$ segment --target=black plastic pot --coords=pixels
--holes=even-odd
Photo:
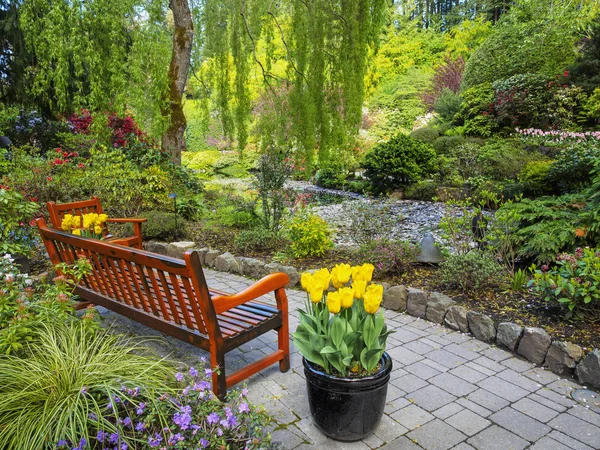
[[[307,390],[310,409],[317,427],[330,438],[342,441],[354,441],[362,439],[370,434],[380,421],[384,410],[390,373],[392,369],[392,361],[388,354],[383,353],[381,369],[373,375],[361,378],[349,378],[337,377],[324,373],[321,368],[303,359],[307,385]]]

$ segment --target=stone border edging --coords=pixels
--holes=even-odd
[[[532,327],[523,327],[513,322],[501,322],[496,326],[492,318],[484,314],[468,310],[446,295],[438,292],[430,292],[401,285],[393,287],[384,282],[383,307],[398,311],[439,324],[464,333],[470,333],[476,338],[487,343],[495,343],[539,366],[544,366],[557,375],[574,377],[582,384],[600,389],[600,349],[595,349],[584,356],[581,346],[566,341],[552,340],[551,336],[542,328]],[[144,244],[147,250],[177,258],[183,258],[185,251],[193,249],[198,252],[202,265],[219,271],[233,273],[259,279],[273,272],[285,272],[290,278],[290,286],[296,286],[300,279],[300,274],[294,267],[273,263],[266,263],[254,258],[236,257],[228,252],[224,253],[207,248],[197,248],[193,241],[167,243],[150,241]]]

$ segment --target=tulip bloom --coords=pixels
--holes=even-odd
[[[367,281],[360,279],[354,279],[352,285],[353,290],[354,288],[354,297],[355,299],[359,299],[364,298],[365,290],[366,292]]]
[[[329,270],[326,268],[322,268],[314,273],[313,276],[316,279],[321,283],[324,289],[327,289],[329,285],[331,277]]]
[[[335,291],[337,292],[329,292],[327,296],[327,306],[330,313],[336,314],[340,312],[341,306],[341,301],[339,292]]]
[[[322,300],[323,296],[323,290],[324,292],[323,286],[319,283],[313,281],[313,283],[309,286],[308,291],[310,298],[313,303],[318,303]]]
[[[313,276],[310,272],[304,272],[301,276],[301,285],[303,289],[303,290],[308,291],[308,287],[310,284],[312,280]]]
[[[364,307],[366,312],[370,314],[375,314],[379,308],[382,300],[383,294],[383,286],[381,285],[371,284],[373,285],[369,285],[365,293],[364,300]]]
[[[363,280],[367,282],[371,282],[374,269],[374,265],[366,263],[361,266],[356,266],[352,268],[352,274],[353,280]]]
[[[339,278],[338,270],[338,266],[336,266],[332,269],[331,274],[331,281],[333,285],[336,289],[339,289],[345,285],[341,282]]]
[[[350,265],[348,264],[338,264],[340,265],[336,265],[337,271],[338,281],[344,284],[348,282],[352,273],[352,269]]]
[[[341,307],[345,308],[349,308],[352,307],[354,295],[354,290],[349,287],[345,287],[338,290],[339,293],[341,302]]]

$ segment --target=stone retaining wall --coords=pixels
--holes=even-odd
[[[403,286],[392,286],[384,283],[383,306],[389,309],[410,314],[464,333],[470,333],[477,339],[504,347],[537,365],[543,366],[560,376],[575,377],[582,384],[600,389],[600,350],[595,349],[584,356],[583,349],[579,346],[565,341],[553,340],[543,328],[523,327],[515,323],[507,322],[495,324],[491,317],[481,313],[468,310],[444,294],[437,292],[430,292]],[[207,248],[197,248],[195,242],[182,242],[166,243],[151,241],[145,244],[146,250],[182,259],[186,250],[194,249],[198,252],[203,265],[220,271],[229,272],[254,278],[260,278],[271,273],[284,272],[290,277],[290,287],[296,286],[300,279],[300,274],[294,267],[273,263],[266,263],[257,259],[240,257]]]

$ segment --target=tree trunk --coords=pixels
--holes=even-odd
[[[169,102],[164,115],[169,117],[169,126],[162,138],[162,149],[170,155],[175,164],[181,164],[181,153],[185,148],[185,142],[184,135],[186,127],[186,120],[182,106],[182,97],[186,83],[190,64],[193,36],[193,23],[188,0],[169,0],[169,7],[173,13],[174,25],[172,56],[169,69]]]

